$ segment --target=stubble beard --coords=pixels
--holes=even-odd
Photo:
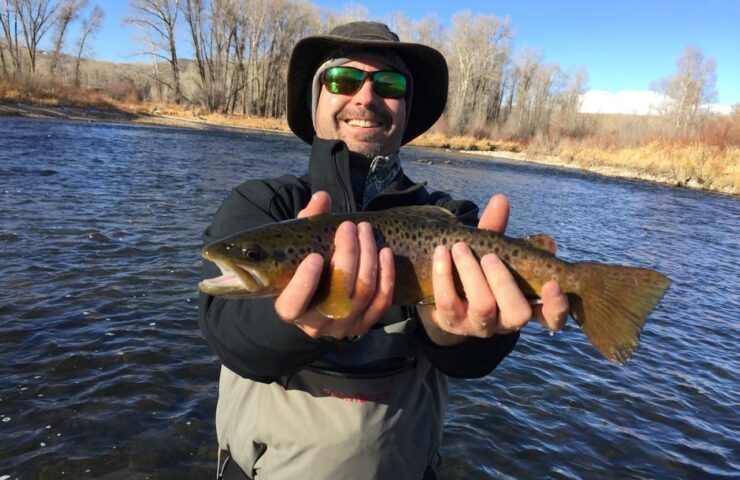
[[[345,142],[351,151],[372,159],[378,156],[391,153],[400,147],[400,141],[393,137],[398,133],[390,134],[389,128],[392,124],[392,120],[391,115],[380,112],[365,109],[351,112],[344,112],[337,116],[337,123],[339,127],[340,138]],[[346,118],[358,118],[381,122],[382,128],[368,129],[367,133],[353,131],[351,134],[342,130],[347,126],[345,122]]]

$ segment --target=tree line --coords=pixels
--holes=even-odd
[[[129,0],[125,23],[136,28],[138,52],[151,60],[146,96],[150,99],[200,107],[207,111],[265,117],[281,117],[285,115],[287,62],[293,46],[303,36],[327,32],[338,23],[372,17],[363,6],[353,6],[340,13],[300,0]],[[496,137],[523,138],[551,134],[579,136],[588,131],[587,117],[579,114],[580,96],[586,91],[588,78],[585,68],[561,68],[557,63],[546,63],[542,50],[525,48],[514,51],[514,28],[509,19],[464,12],[455,14],[446,28],[435,15],[414,21],[399,13],[383,20],[404,40],[425,43],[443,51],[450,69],[450,94],[446,112],[438,127],[446,133]],[[76,58],[71,80],[76,84],[85,83],[79,70],[84,55],[91,55],[90,42],[101,28],[104,12],[98,5],[90,6],[87,0],[0,0],[0,73],[6,77],[42,75],[58,79],[59,59],[64,52]],[[698,127],[704,115],[703,106],[716,98],[716,62],[694,47],[687,47],[679,58],[675,75],[655,82],[653,87],[672,99],[662,112],[673,132],[685,134]],[[39,73],[37,58],[40,42],[46,38],[53,47],[44,71]],[[185,36],[194,59],[183,60],[178,51]],[[79,22],[77,39],[67,39],[70,25]]]
[[[73,22],[80,21],[79,36],[75,39],[73,49],[75,58],[74,81],[75,85],[80,85],[80,67],[83,55],[89,47],[89,41],[101,28],[105,13],[98,4],[88,10],[88,0],[0,0],[0,73],[6,77],[31,76],[37,74],[37,69],[39,46],[46,36],[50,36],[53,47],[49,64],[48,77],[54,79],[59,61],[68,40],[69,27]]]

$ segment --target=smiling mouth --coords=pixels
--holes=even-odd
[[[377,128],[383,126],[382,122],[373,120],[363,119],[348,119],[343,121],[350,126],[365,128]]]

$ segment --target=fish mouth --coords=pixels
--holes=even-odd
[[[270,293],[270,284],[269,279],[256,269],[247,265],[243,265],[228,261],[211,258],[204,252],[203,257],[216,264],[221,271],[222,275],[214,278],[202,280],[199,284],[200,291],[208,294],[234,298],[251,297]]]

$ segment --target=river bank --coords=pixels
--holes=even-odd
[[[525,151],[515,151],[521,147],[511,142],[482,142],[467,138],[451,138],[436,134],[426,134],[412,142],[413,146],[440,148],[478,155],[554,166],[591,172],[606,176],[639,180],[685,188],[704,190],[733,195],[740,195],[740,184],[736,181],[713,182],[696,173],[696,168],[688,170],[678,165],[663,165],[656,169],[653,164],[649,168],[629,162],[632,157],[650,155],[650,152],[633,151],[628,157],[611,164],[594,160],[598,153],[591,154],[591,158],[585,159],[583,155],[568,152],[565,156],[548,154],[534,151],[530,148]],[[65,119],[92,122],[99,121],[203,129],[218,128],[289,132],[284,120],[237,117],[213,114],[206,115],[180,110],[165,110],[159,107],[144,107],[133,109],[105,109],[82,107],[31,105],[19,102],[0,102],[0,115]],[[731,167],[740,170],[736,153],[731,159]],[[671,163],[671,157],[663,160]],[[656,152],[657,157],[665,152]],[[698,170],[703,170],[704,164]]]

